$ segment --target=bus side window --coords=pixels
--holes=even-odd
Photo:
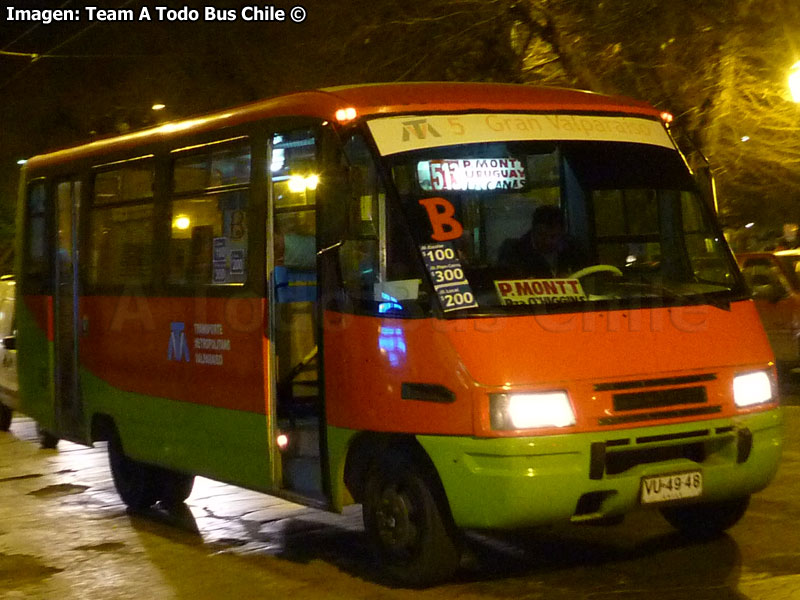
[[[317,185],[319,181],[319,171],[317,163],[317,140],[313,130],[302,129],[273,134],[270,170],[272,183],[274,239],[272,245],[275,266],[273,275],[276,303],[273,317],[279,391],[279,412],[286,408],[286,400],[315,397],[318,392],[316,385],[317,378],[315,309],[317,297],[317,213]]]
[[[385,279],[385,262],[381,262],[380,249],[381,229],[384,225],[385,215],[384,210],[386,194],[366,144],[361,137],[355,136],[348,141],[344,150],[349,162],[349,191],[347,209],[347,231],[339,255],[343,286],[351,298],[373,300],[375,284]]]
[[[154,257],[154,238],[153,217],[154,213],[153,190],[155,172],[153,160],[140,159],[131,161],[123,167],[106,170],[101,168],[94,176],[90,215],[90,227],[88,260],[84,264],[87,282],[91,285],[144,285],[151,282]]]
[[[245,142],[231,140],[212,143],[186,156],[178,156],[173,163],[173,190],[170,202],[171,220],[168,281],[174,284],[197,285],[214,285],[243,284],[246,280],[248,241],[247,217],[249,204],[250,148]]]
[[[31,185],[28,189],[24,254],[24,280],[29,288],[28,293],[43,292],[49,278],[48,259],[48,245],[46,211],[47,190],[45,182],[40,180]]]
[[[347,226],[339,255],[342,284],[351,299],[375,303],[374,308],[382,314],[389,310],[417,310],[419,301],[428,294],[421,285],[424,278],[417,252],[414,248],[404,217],[400,214],[399,207],[388,201],[384,185],[373,157],[362,137],[355,135],[345,144],[344,151],[346,171],[348,175],[347,214]],[[404,301],[411,301],[415,308],[408,304],[400,304]]]

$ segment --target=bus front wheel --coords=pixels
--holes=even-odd
[[[721,533],[736,524],[744,515],[749,505],[750,495],[730,500],[662,508],[661,513],[670,524],[686,536],[699,539],[713,537]]]
[[[397,583],[411,587],[421,587],[435,584],[449,579],[458,567],[462,555],[457,533],[442,493],[439,493],[438,478],[419,460],[415,460],[407,452],[391,451],[373,463],[367,474],[363,503],[363,518],[367,533],[387,576]]]

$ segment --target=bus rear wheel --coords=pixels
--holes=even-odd
[[[12,419],[12,410],[8,407],[1,403],[0,404],[0,431],[9,431]]]
[[[48,431],[44,429],[37,423],[36,427],[38,440],[42,449],[55,449],[61,439]]]
[[[163,503],[166,507],[173,507],[182,504],[190,495],[193,488],[195,477],[191,475],[165,468],[156,467],[159,473],[159,479],[158,500]]]
[[[110,436],[108,443],[109,463],[115,487],[120,497],[127,506],[135,510],[145,509],[160,501],[169,507],[182,503],[191,493],[194,481],[194,476],[138,461],[126,455],[117,431]]]
[[[459,565],[461,552],[458,535],[442,493],[438,493],[438,481],[431,469],[405,452],[390,451],[372,465],[367,474],[363,505],[363,518],[367,533],[387,576],[395,583],[411,587],[421,587],[443,582],[451,577]]]
[[[715,537],[734,525],[743,517],[749,505],[750,495],[729,500],[688,505],[662,508],[661,513],[668,522],[685,536],[696,539]]]

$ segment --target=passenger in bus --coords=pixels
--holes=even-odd
[[[581,269],[589,264],[587,258],[577,242],[566,233],[564,216],[560,208],[552,205],[543,205],[536,208],[532,217],[531,229],[519,238],[511,238],[504,241],[499,249],[499,265],[508,267],[521,276],[540,278],[563,277]]]

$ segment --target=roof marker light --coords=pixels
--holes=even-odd
[[[338,109],[335,114],[336,120],[341,123],[354,120],[357,115],[356,109],[352,107],[342,109]]]
[[[667,124],[668,124],[672,123],[674,116],[670,113],[665,111],[663,112],[662,112],[660,116],[663,122]]]

